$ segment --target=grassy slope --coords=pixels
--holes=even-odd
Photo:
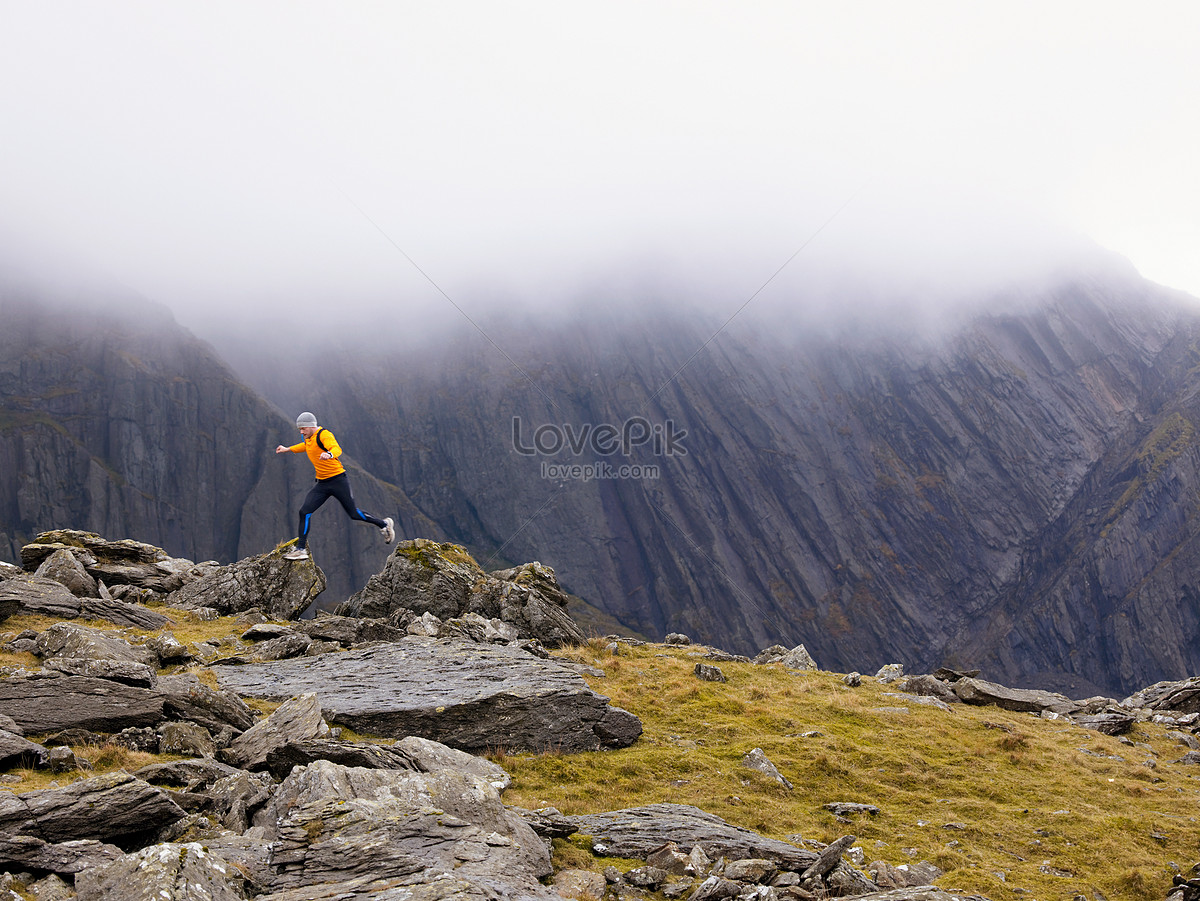
[[[737,824],[779,839],[797,835],[827,843],[848,832],[857,835],[868,861],[882,859],[896,865],[926,858],[948,872],[939,884],[1002,899],[1054,901],[1100,892],[1109,899],[1160,900],[1171,883],[1170,860],[1187,869],[1200,856],[1199,767],[1170,763],[1187,751],[1157,725],[1140,725],[1131,737],[1137,746],[1065,723],[989,708],[955,705],[950,713],[888,696],[895,691],[867,677],[860,688],[847,688],[836,673],[794,673],[779,667],[722,662],[727,684],[702,682],[692,674],[702,648],[622,645],[619,657],[604,652],[605,639],[559,652],[558,656],[603,668],[606,677],[586,677],[593,688],[641,718],[646,732],[632,748],[599,753],[495,755],[515,779],[505,802],[527,807],[553,806],[574,815],[658,802],[693,804]],[[1,788],[20,792],[66,782],[118,768],[134,769],[158,758],[106,746],[75,749],[95,766],[90,773],[57,774],[13,769]],[[181,619],[171,631],[185,643],[238,634],[245,627],[230,617],[207,623]],[[557,842],[556,866],[634,865],[591,856],[585,838]],[[791,782],[792,792],[739,764],[744,754],[759,746]],[[881,813],[841,825],[821,805],[837,800],[877,805]],[[13,616],[5,629],[45,629],[53,619]],[[0,654],[0,667],[38,666],[32,655]],[[1042,873],[1042,865],[1074,875]],[[122,628],[126,637],[151,634]]]
[[[560,655],[603,668],[606,678],[587,677],[593,688],[642,718],[646,733],[633,748],[588,754],[513,754],[501,759],[516,781],[505,801],[527,807],[554,806],[572,815],[658,802],[694,804],[739,825],[782,839],[797,835],[826,842],[853,832],[868,859],[900,864],[927,858],[947,872],[938,884],[999,899],[1092,899],[1098,891],[1110,899],[1162,899],[1171,883],[1170,860],[1186,869],[1200,857],[1200,825],[1196,822],[1200,767],[1170,763],[1188,750],[1166,736],[1166,727],[1146,723],[1128,737],[1135,745],[1069,724],[987,707],[953,706],[951,713],[888,696],[895,689],[866,678],[861,688],[847,688],[838,675],[821,672],[796,674],[777,666],[721,663],[727,684],[702,682],[692,674],[701,649],[645,645],[607,656],[599,643]],[[740,765],[741,757],[758,746],[794,786],[792,792]],[[860,815],[850,824],[839,823],[821,805],[838,800],[879,806],[879,816]],[[560,861],[597,868],[608,862],[586,854],[587,842],[583,839],[559,843]],[[906,706],[907,714],[880,710]]]

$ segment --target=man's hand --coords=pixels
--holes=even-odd
[[[320,455],[319,459],[326,460],[333,459],[333,454],[327,451]]]
[[[288,452],[289,448],[280,444],[275,450],[276,454],[279,454]]]

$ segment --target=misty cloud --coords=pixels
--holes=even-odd
[[[845,4],[612,3],[593,10],[559,3],[436,4],[215,3],[186,7],[120,2],[106,5],[8,4],[0,49],[0,112],[5,118],[0,194],[10,227],[85,258],[135,290],[171,305],[185,324],[210,330],[231,317],[326,317],[352,311],[392,310],[408,320],[457,315],[443,291],[472,316],[679,296],[719,311],[737,309],[800,247],[808,245],[753,303],[793,305],[849,282],[858,295],[956,296],[997,289],[1073,265],[1110,236],[1091,226],[1114,218],[1104,200],[1121,176],[1097,161],[1137,172],[1140,193],[1116,197],[1145,229],[1112,248],[1144,268],[1143,246],[1165,246],[1144,206],[1163,183],[1184,198],[1199,190],[1186,159],[1161,153],[1165,141],[1195,147],[1198,127],[1190,112],[1199,79],[1190,44],[1200,12],[1188,5],[1011,4],[989,10],[933,1],[903,7]],[[1174,236],[1200,227],[1174,217]],[[1148,179],[1172,158],[1182,168]]]

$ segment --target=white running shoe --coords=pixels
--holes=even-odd
[[[385,524],[381,530],[383,538],[386,544],[391,544],[395,539],[394,523],[392,518],[385,518],[384,522]]]
[[[310,559],[310,554],[306,548],[294,548],[283,555],[286,560],[305,560]]]

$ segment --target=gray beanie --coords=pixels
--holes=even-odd
[[[310,428],[317,427],[318,423],[315,415],[310,412],[303,412],[297,417],[296,424],[297,428]]]

